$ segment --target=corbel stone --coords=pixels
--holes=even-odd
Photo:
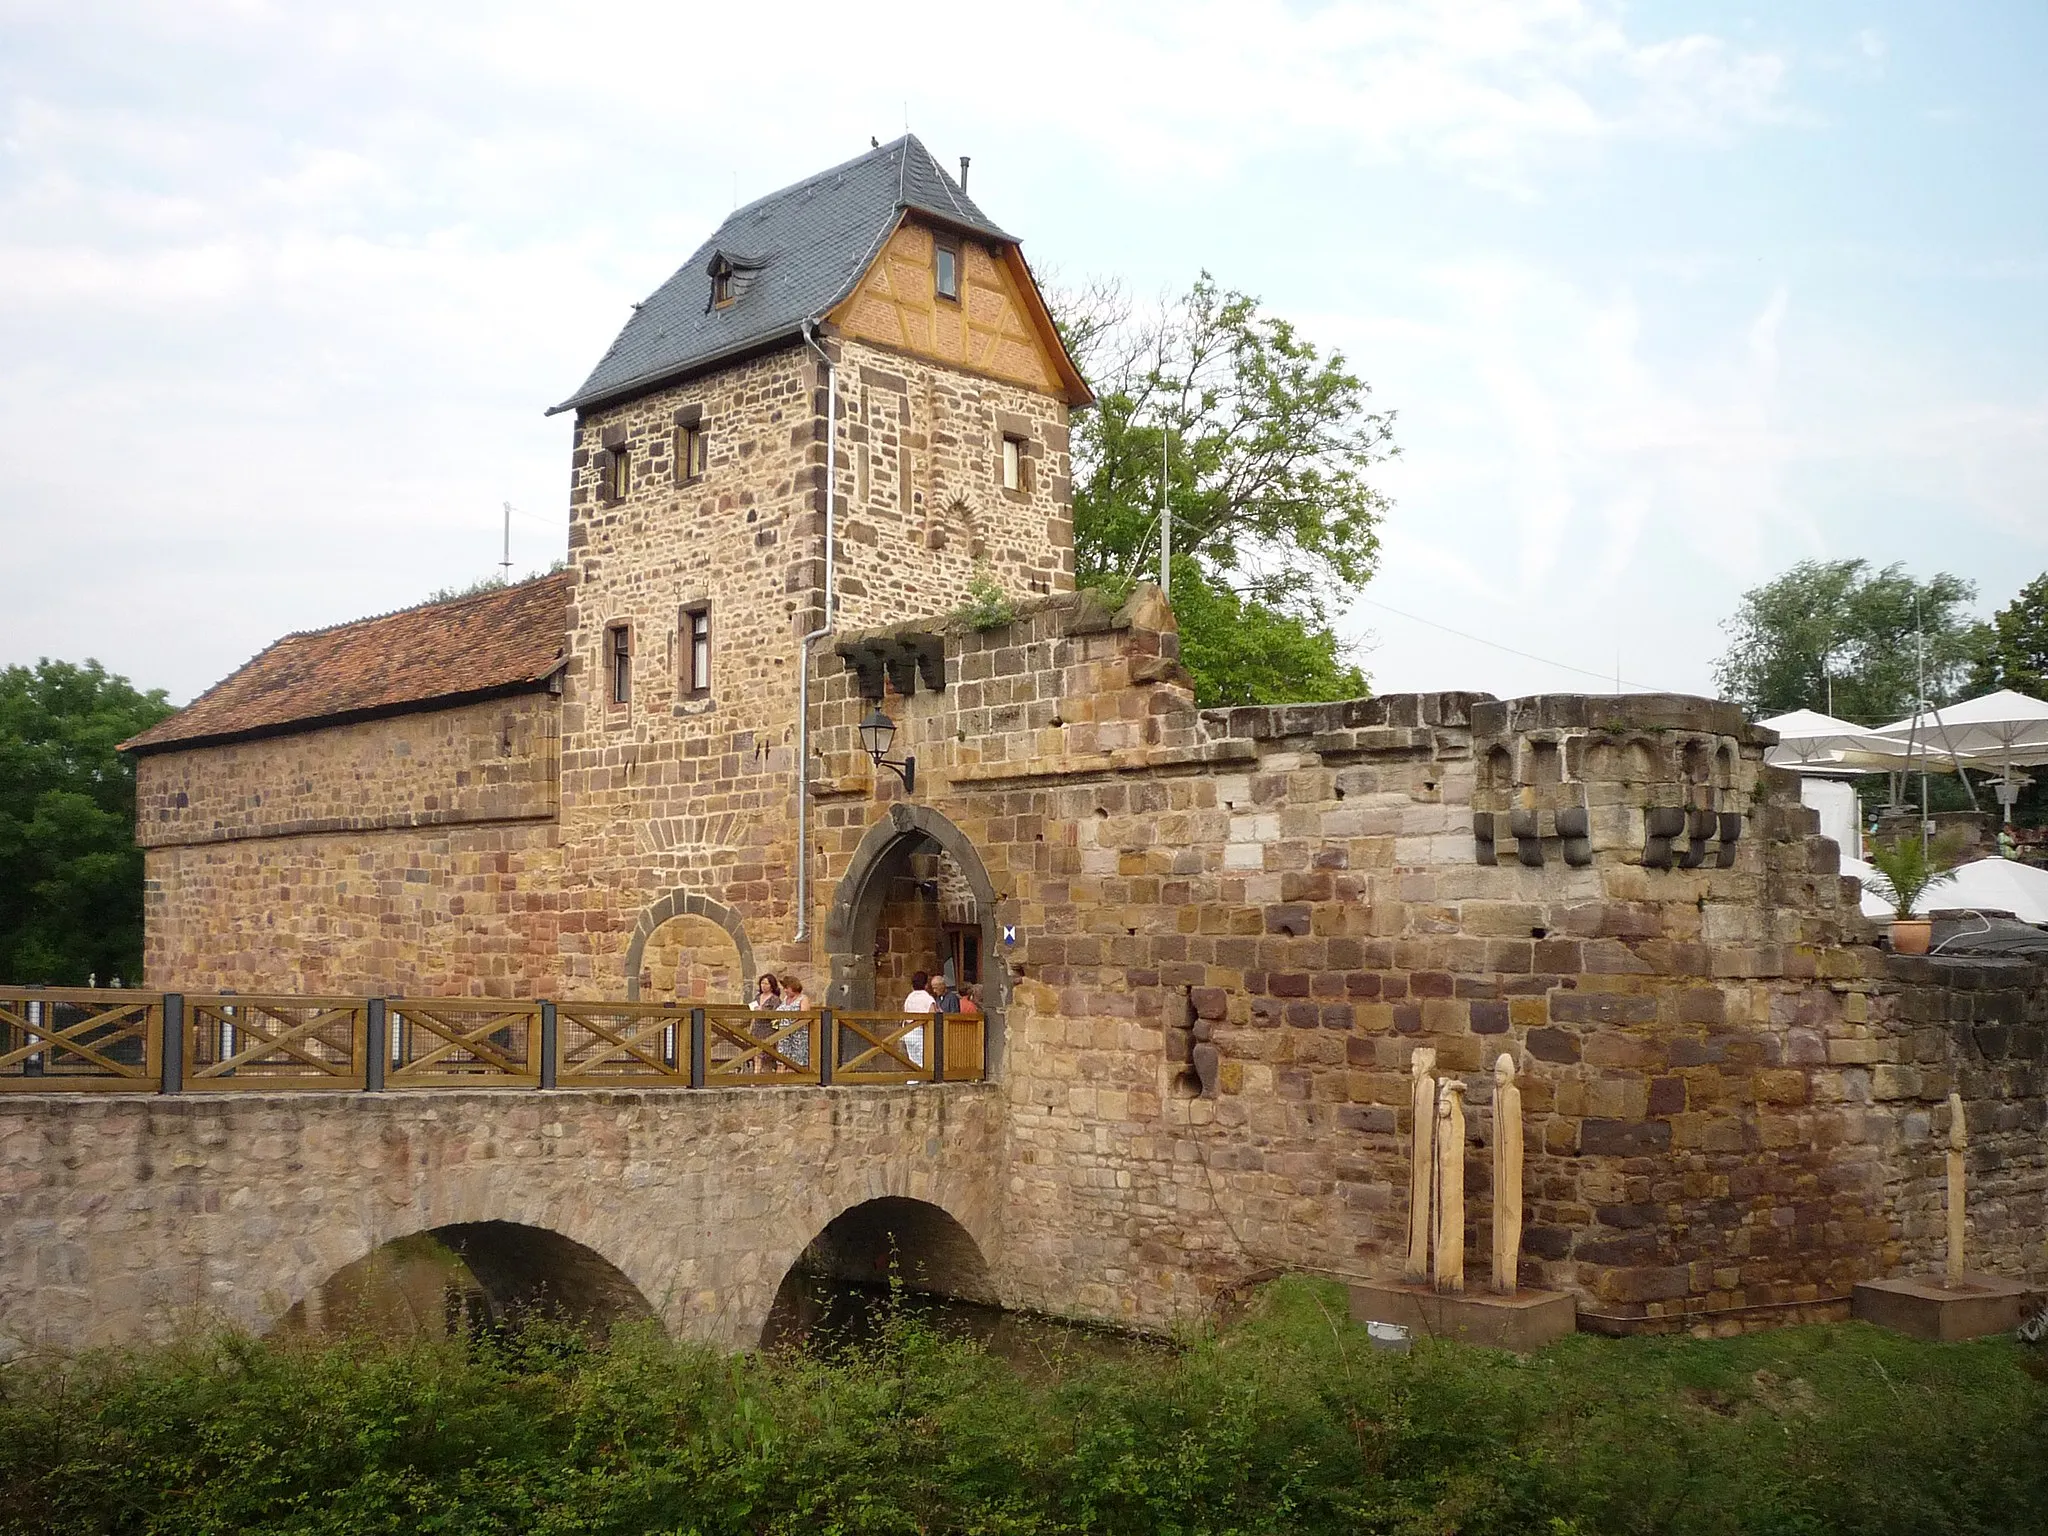
[[[1719,844],[1717,852],[1717,867],[1724,869],[1734,867],[1737,850],[1736,845],[1740,839],[1744,818],[1739,812],[1719,812]]]
[[[1510,827],[1516,842],[1518,860],[1523,866],[1537,868],[1544,866],[1545,858],[1542,837],[1542,811],[1518,809],[1510,812]]]
[[[918,674],[928,689],[935,692],[944,692],[946,687],[945,668],[945,649],[943,637],[936,634],[921,634],[906,637],[904,643],[914,654]]]
[[[885,692],[884,680],[887,657],[881,648],[871,643],[857,643],[847,642],[836,646],[836,652],[857,674],[860,695],[864,700],[878,702],[883,699]]]
[[[1678,861],[1679,867],[1687,870],[1699,867],[1705,860],[1712,841],[1718,831],[1718,816],[1712,811],[1695,809],[1686,813],[1687,848]]]
[[[1572,806],[1559,809],[1554,817],[1563,859],[1568,866],[1581,868],[1591,866],[1593,859],[1590,832],[1590,813],[1586,806]]]
[[[1679,807],[1650,807],[1645,810],[1645,839],[1642,862],[1648,868],[1671,869],[1674,861],[1673,842],[1685,829],[1686,819],[1684,810]]]

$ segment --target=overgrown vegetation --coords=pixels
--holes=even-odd
[[[988,567],[982,565],[964,591],[965,600],[954,613],[979,632],[1006,626],[1014,620],[1016,612],[1015,604],[1005,592]]]
[[[1652,1533],[1991,1533],[2048,1528],[2048,1369],[2015,1342],[1926,1347],[1858,1326],[1794,1330],[1728,1341],[1572,1339],[1534,1359],[1425,1343],[1406,1356],[1373,1351],[1330,1285],[1288,1281],[1267,1291],[1247,1322],[1171,1357],[1113,1364],[1078,1360],[1028,1379],[980,1351],[902,1319],[850,1358],[733,1359],[627,1332],[599,1351],[544,1326],[497,1344],[311,1347],[224,1339],[128,1357],[9,1367],[0,1378],[0,1531],[44,1533],[339,1532],[1022,1533]]]

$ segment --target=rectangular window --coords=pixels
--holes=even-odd
[[[711,685],[711,627],[708,607],[698,607],[684,611],[682,627],[685,641],[684,672],[685,692],[693,696],[702,696],[709,693]]]
[[[622,445],[608,450],[608,458],[605,468],[605,491],[608,499],[615,501],[626,499],[630,486],[630,451]]]
[[[631,650],[630,627],[622,624],[609,627],[606,632],[606,650],[609,672],[609,702],[615,706],[628,705],[631,699]]]
[[[1003,490],[1017,491],[1022,489],[1023,466],[1023,443],[1015,437],[1005,436],[1002,441],[1001,480]]]
[[[685,425],[677,428],[675,445],[677,481],[682,483],[697,479],[705,473],[706,453],[705,435],[701,426]]]
[[[939,242],[935,247],[935,291],[939,298],[956,301],[959,297],[959,252],[957,247]]]

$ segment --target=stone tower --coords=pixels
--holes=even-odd
[[[978,575],[1020,598],[1073,588],[1067,411],[1089,399],[1017,246],[909,136],[741,208],[635,312],[585,383],[556,410],[576,412],[569,546],[576,582],[569,610],[562,718],[563,981],[571,990],[613,991],[628,954],[612,953],[650,903],[683,892],[747,912],[760,965],[803,962],[791,880],[804,734],[798,702],[805,655],[827,633],[951,611]]]

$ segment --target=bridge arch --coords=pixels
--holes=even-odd
[[[625,956],[625,978],[628,1000],[640,999],[642,971],[650,937],[665,924],[678,917],[697,917],[716,925],[729,936],[737,952],[741,991],[728,1001],[743,1002],[751,996],[755,973],[754,953],[740,914],[729,906],[696,890],[677,889],[649,905],[638,917]]]
[[[873,1008],[885,1001],[876,997],[876,942],[892,886],[907,876],[919,854],[937,854],[956,871],[965,889],[968,923],[978,932],[984,1010],[987,1015],[987,1071],[996,1076],[1002,1060],[1009,977],[998,945],[998,893],[972,840],[944,815],[927,806],[898,802],[864,834],[839,885],[823,931],[832,975],[826,1001],[832,1006],[860,1009]]]
[[[906,1290],[992,1305],[999,1299],[982,1244],[961,1220],[936,1202],[907,1196],[883,1195],[848,1204],[824,1224],[786,1268],[760,1335],[765,1348],[801,1334],[815,1310],[811,1283],[819,1280],[867,1286],[899,1284]]]
[[[626,1274],[594,1248],[549,1228],[502,1220],[451,1223],[390,1238],[311,1285],[274,1326],[285,1331],[365,1328],[397,1334],[449,1334],[541,1315],[559,1318],[600,1333],[623,1321],[658,1321],[654,1307]]]

